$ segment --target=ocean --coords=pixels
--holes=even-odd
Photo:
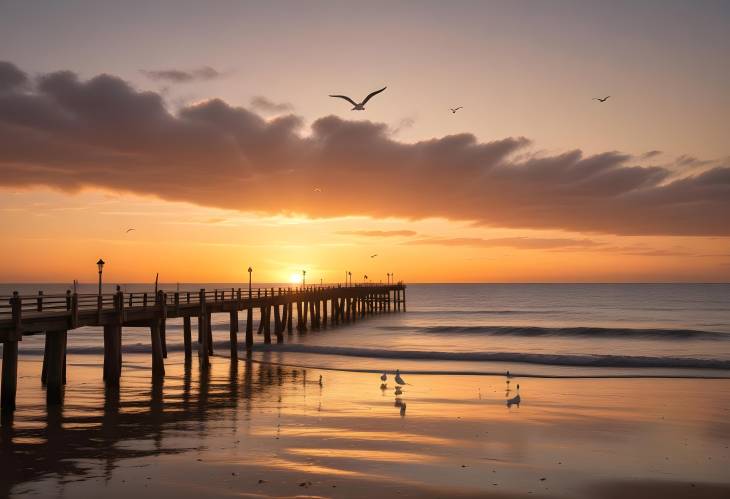
[[[371,372],[400,370],[405,373],[462,374],[499,374],[507,371],[522,376],[551,377],[730,377],[730,284],[416,284],[407,286],[407,312],[382,313],[350,324],[285,336],[284,344],[263,345],[262,337],[256,336],[253,357],[255,361],[313,368]],[[98,328],[82,328],[69,333],[69,353],[87,354],[91,363],[101,363],[102,335]],[[149,351],[149,331],[145,328],[123,329],[124,351]],[[228,314],[213,315],[214,343],[217,355],[228,355]],[[63,292],[67,286],[56,284],[2,284],[0,294],[4,296],[15,290],[31,295],[41,288],[47,293]],[[167,328],[168,351],[182,351],[182,320],[169,320]],[[25,337],[20,346],[21,356],[42,356],[43,336]],[[204,284],[180,284],[182,290],[246,287],[242,284]],[[125,291],[149,290],[149,285],[124,285]],[[95,286],[86,284],[80,292],[94,292]],[[245,330],[245,314],[241,314],[240,331]],[[176,285],[162,284],[161,288],[174,290]]]

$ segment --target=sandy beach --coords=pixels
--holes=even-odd
[[[105,497],[512,497],[729,497],[730,485],[725,474],[730,464],[730,380],[676,379],[571,379],[511,378],[509,394],[505,376],[403,375],[408,383],[400,397],[395,397],[392,382],[382,391],[377,374],[314,370],[215,357],[209,376],[200,378],[195,359],[187,369],[180,353],[172,353],[166,362],[168,372],[163,385],[151,384],[148,355],[127,355],[122,386],[118,392],[105,391],[94,356],[69,356],[70,379],[63,408],[47,409],[39,379],[40,363],[31,358],[21,362],[18,408],[13,425],[2,427],[2,496]],[[507,407],[506,399],[514,396],[520,384],[521,405]]]

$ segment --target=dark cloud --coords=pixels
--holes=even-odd
[[[520,249],[538,249],[593,248],[602,244],[589,239],[555,238],[512,237],[494,238],[473,238],[433,238],[419,239],[403,243],[409,245],[430,245],[453,246],[466,246],[486,248],[506,247]]]
[[[0,61],[0,92],[12,90],[25,86],[28,82],[27,76],[15,66],[8,62]]]
[[[276,113],[283,113],[293,111],[293,106],[288,102],[277,103],[263,96],[254,96],[251,100],[251,107],[260,111],[271,114]]]
[[[417,234],[415,231],[409,230],[355,230],[353,231],[339,231],[338,234],[345,235],[352,235],[370,237],[395,237],[399,236],[404,237],[411,237]]]
[[[189,70],[170,69],[158,70],[140,70],[140,72],[152,80],[161,81],[166,81],[172,83],[185,83],[195,81],[201,81],[217,79],[223,76],[222,73],[208,66],[204,66],[200,68]]]
[[[642,159],[649,159],[657,156],[662,154],[662,151],[658,150],[652,150],[644,153],[639,157]]]
[[[305,130],[301,118],[286,114],[268,121],[251,110],[214,100],[185,107],[176,114],[170,113],[157,92],[139,92],[118,78],[104,74],[84,82],[71,72],[49,73],[21,89],[28,78],[13,66],[4,65],[0,106],[0,185],[8,187],[48,186],[73,191],[87,186],[144,194],[209,206],[272,213],[301,213],[316,217],[351,215],[416,218],[442,217],[493,226],[581,231],[622,234],[730,235],[730,167],[723,166],[673,180],[667,168],[633,166],[631,157],[614,151],[586,157],[578,150],[541,158],[525,154],[528,139],[517,137],[482,143],[468,132],[409,144],[394,140],[386,124],[344,120],[334,116],[321,117]],[[315,181],[325,195],[312,197],[309,187]]]

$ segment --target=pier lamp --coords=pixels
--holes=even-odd
[[[249,278],[249,298],[253,297],[252,296],[252,271],[253,271],[252,267],[249,266],[248,268]]]
[[[105,264],[105,262],[100,258],[97,262],[98,272],[99,276],[98,281],[98,295],[101,296],[102,294],[102,276],[103,268]]]
[[[302,281],[302,287],[306,286],[305,285],[306,270],[302,270],[302,276],[303,274]]]
[[[346,273],[348,274],[350,282],[350,286],[352,286],[352,273],[350,272]]]

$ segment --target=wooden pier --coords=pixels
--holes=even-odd
[[[66,380],[66,348],[68,334],[81,327],[94,326],[103,328],[104,356],[103,379],[108,386],[119,386],[122,371],[122,327],[149,327],[152,378],[163,378],[165,373],[164,360],[167,356],[167,319],[182,318],[185,362],[191,362],[193,354],[192,319],[196,321],[198,356],[201,369],[207,369],[213,350],[211,315],[215,313],[228,313],[230,318],[229,338],[231,360],[238,361],[239,312],[246,312],[244,345],[249,353],[254,345],[253,319],[255,310],[259,318],[258,332],[267,344],[272,342],[272,334],[278,344],[294,330],[318,329],[360,320],[376,313],[406,310],[405,284],[399,283],[386,285],[379,284],[348,286],[316,286],[297,288],[236,288],[177,292],[123,293],[118,286],[116,293],[100,294],[77,294],[70,291],[61,295],[47,295],[40,291],[38,295],[22,296],[17,293],[2,298],[0,304],[0,340],[3,344],[2,379],[0,409],[4,414],[15,410],[17,382],[18,344],[26,335],[45,334],[45,346],[41,382],[46,386],[47,404],[52,405],[61,404]]]

